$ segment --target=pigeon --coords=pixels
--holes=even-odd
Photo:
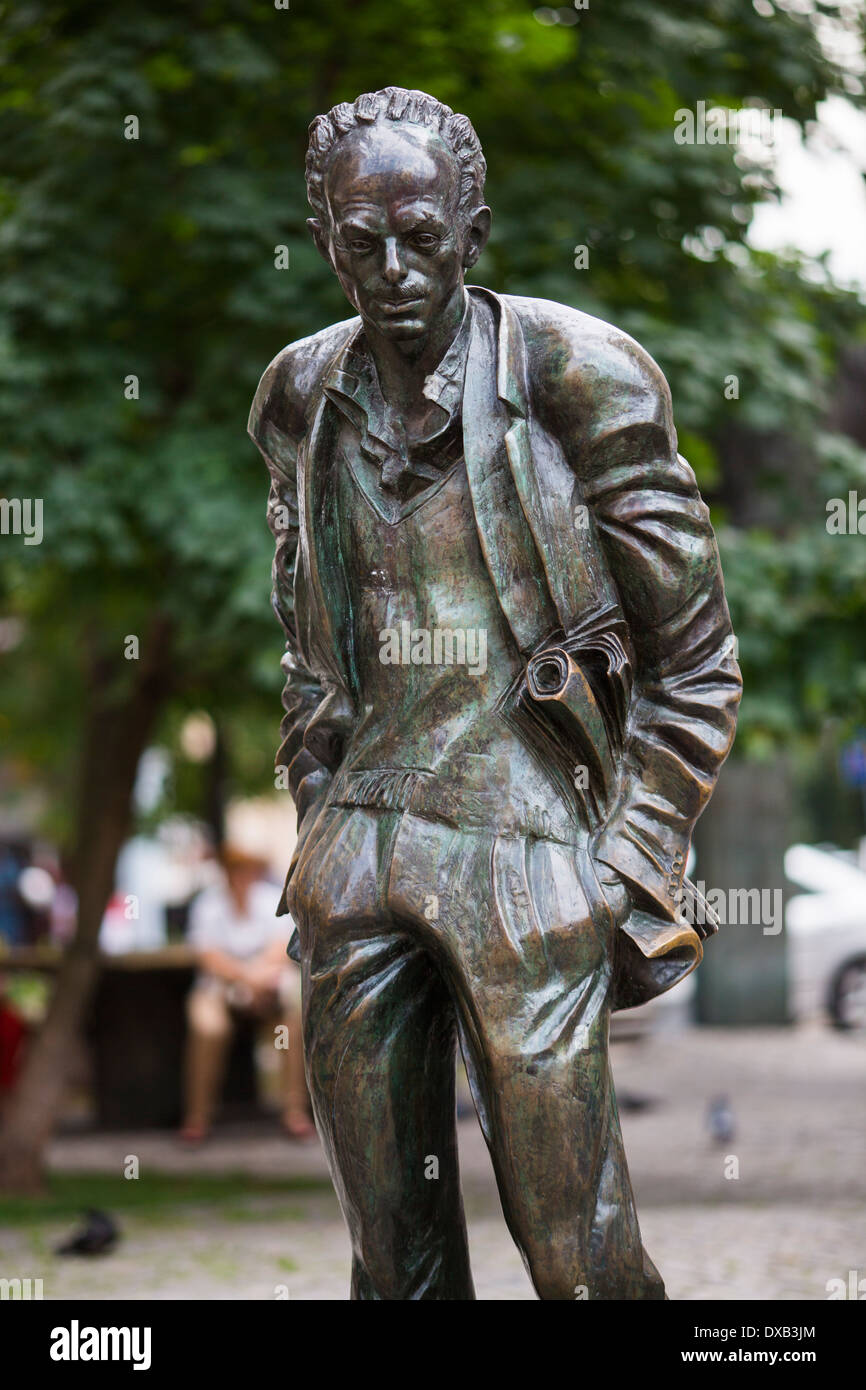
[[[57,1248],[55,1253],[59,1255],[99,1255],[108,1253],[115,1245],[119,1237],[119,1230],[111,1216],[103,1211],[92,1209],[85,1213],[85,1224],[66,1242]]]
[[[707,1129],[713,1141],[720,1145],[727,1145],[734,1139],[736,1130],[735,1119],[729,1098],[725,1095],[718,1095],[710,1101],[707,1113]]]

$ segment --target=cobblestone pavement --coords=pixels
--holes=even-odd
[[[645,1242],[674,1299],[825,1299],[828,1280],[866,1272],[866,1041],[815,1026],[798,1030],[693,1030],[662,1032],[613,1046],[614,1068],[623,1111],[623,1125]],[[69,1227],[0,1230],[3,1267],[39,1265],[48,1298],[275,1298],[340,1300],[347,1298],[348,1244],[333,1193],[321,1182],[307,1189],[171,1210],[170,1219],[131,1213],[124,1220],[124,1240],[111,1256],[87,1264],[58,1260],[47,1253]],[[170,1136],[150,1133],[65,1137],[54,1145],[50,1162],[62,1171],[121,1173],[125,1155],[138,1154],[142,1172],[246,1172],[269,1177],[325,1178],[319,1146],[295,1146],[261,1127],[250,1134],[227,1128],[194,1155],[181,1150]],[[460,1121],[463,1180],[478,1297],[495,1301],[535,1297],[504,1225],[485,1148],[474,1118]],[[707,1129],[709,1099],[722,1093],[730,1097],[736,1130],[730,1142],[715,1144]]]

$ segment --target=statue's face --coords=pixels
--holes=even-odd
[[[332,219],[328,228],[312,223],[314,237],[334,268],[346,296],[367,324],[394,340],[422,338],[461,289],[464,269],[475,262],[486,238],[484,216],[481,231],[467,217],[458,217],[459,175],[453,155],[438,134],[422,126],[383,121],[351,131],[338,142],[326,172],[325,191]]]

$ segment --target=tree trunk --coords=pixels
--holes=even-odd
[[[718,933],[706,942],[703,962],[696,973],[696,1020],[702,1024],[744,1026],[780,1025],[789,1021],[784,907],[787,894],[783,866],[784,852],[791,841],[790,816],[793,796],[788,765],[782,757],[767,765],[733,759],[723,769],[709,808],[697,823],[695,841],[697,860],[694,876],[705,892],[721,888],[728,906]]]
[[[31,1193],[42,1186],[44,1151],[53,1130],[63,1098],[72,1043],[81,1028],[98,971],[98,942],[102,917],[112,891],[117,858],[128,832],[137,766],[171,683],[168,621],[160,616],[153,623],[132,680],[132,689],[117,680],[117,658],[98,657],[91,662],[92,693],[84,731],[72,876],[79,899],[76,934],[62,960],[46,1019],[29,1047],[20,1079],[6,1107],[0,1141],[0,1190]]]

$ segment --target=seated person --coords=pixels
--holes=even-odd
[[[220,855],[225,880],[203,890],[192,904],[188,937],[197,957],[199,973],[187,1000],[188,1035],[187,1040],[185,1117],[180,1137],[188,1143],[199,1143],[207,1136],[217,1101],[235,1014],[248,1013],[271,1025],[270,1041],[277,1039],[272,1025],[284,1023],[288,1046],[279,1048],[284,1129],[291,1138],[305,1139],[314,1136],[305,1081],[299,1003],[299,970],[286,956],[286,945],[293,928],[290,917],[275,918],[276,888],[263,880],[264,862],[229,846]]]

